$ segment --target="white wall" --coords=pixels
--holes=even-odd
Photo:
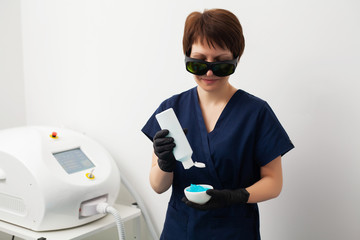
[[[20,0],[1,0],[0,3],[0,112],[1,110],[0,119],[0,129],[17,126],[25,124],[25,97],[23,71],[23,62],[21,38],[20,2]]]
[[[133,184],[145,202],[160,233],[170,192],[158,196],[151,189],[148,182],[152,145],[139,130],[163,99],[194,86],[193,78],[184,70],[181,44],[184,20],[191,11],[217,7],[229,9],[237,15],[243,25],[246,41],[246,49],[236,74],[230,79],[234,85],[267,100],[273,108],[296,146],[283,160],[284,182],[283,192],[279,198],[260,204],[261,214],[261,230],[263,239],[278,240],[359,239],[360,208],[359,153],[360,116],[359,109],[359,69],[360,41],[359,18],[360,2],[353,0],[315,0],[291,1],[287,0],[231,1],[157,1],[81,0],[73,1],[37,0],[39,1],[21,1],[27,124],[61,125],[85,132],[106,146],[116,159],[121,170]]]
[[[24,125],[26,123],[25,114],[25,98],[23,70],[22,40],[21,35],[20,0],[0,0],[0,113],[0,129]],[[0,239],[10,239],[12,237],[0,231]]]

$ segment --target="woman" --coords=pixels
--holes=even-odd
[[[197,86],[164,101],[150,118],[142,130],[153,142],[154,150],[150,175],[150,183],[155,192],[162,193],[166,191],[172,186],[172,194],[169,203],[161,239],[236,239],[249,240],[260,239],[259,226],[259,217],[257,203],[277,197],[280,193],[282,186],[282,178],[281,157],[294,147],[272,110],[266,102],[242,90],[238,90],[229,83],[229,77],[234,71],[244,49],[244,39],[240,23],[234,14],[224,9],[213,9],[202,12],[193,12],[186,18],[183,40],[183,47],[187,71],[194,75]],[[203,162],[207,168],[192,168],[185,170],[180,162],[176,161],[172,153],[175,143],[166,130],[161,130],[155,118],[156,114],[169,108],[173,108],[183,128],[187,129],[186,134],[193,151],[192,159],[197,162]],[[183,191],[188,185],[201,183],[212,185],[215,189],[206,191],[212,198],[205,205],[199,205],[186,200]]]

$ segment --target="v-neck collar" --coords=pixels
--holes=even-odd
[[[199,99],[197,91],[197,87],[194,87],[192,92],[193,98],[195,101],[195,119],[197,120],[197,124],[199,128],[200,135],[202,148],[203,157],[204,157],[203,161],[205,162],[207,170],[212,177],[212,184],[215,189],[222,189],[223,187],[219,177],[215,169],[215,166],[211,155],[210,140],[211,136],[215,136],[212,134],[221,128],[222,119],[226,118],[226,117],[233,108],[232,106],[236,101],[234,100],[235,96],[239,94],[240,91],[238,90],[235,92],[226,105],[218,119],[213,130],[209,134],[206,128],[205,123],[200,106]]]
[[[205,129],[206,134],[209,135],[215,132],[215,131],[221,127],[221,124],[224,118],[227,114],[232,108],[231,105],[232,107],[236,95],[238,95],[240,91],[239,89],[233,94],[225,106],[215,124],[214,128],[209,132],[207,131],[204,118],[202,112],[200,105],[199,96],[198,97],[197,87],[194,87],[193,90],[193,94],[195,95],[196,103],[196,110],[198,118],[202,123],[203,124],[200,124],[202,133]]]

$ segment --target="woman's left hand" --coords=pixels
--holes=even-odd
[[[211,196],[211,199],[206,203],[201,205],[190,201],[185,197],[182,198],[182,201],[186,203],[187,206],[195,208],[201,210],[208,210],[226,207],[231,205],[234,204],[240,204],[247,203],[247,202],[249,198],[249,194],[246,189],[242,188],[234,190],[232,190],[224,189],[226,190],[207,189],[206,193]]]

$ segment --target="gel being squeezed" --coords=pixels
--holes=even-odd
[[[194,192],[202,192],[207,190],[211,188],[207,188],[199,185],[193,184],[189,185],[191,186],[185,191]]]

